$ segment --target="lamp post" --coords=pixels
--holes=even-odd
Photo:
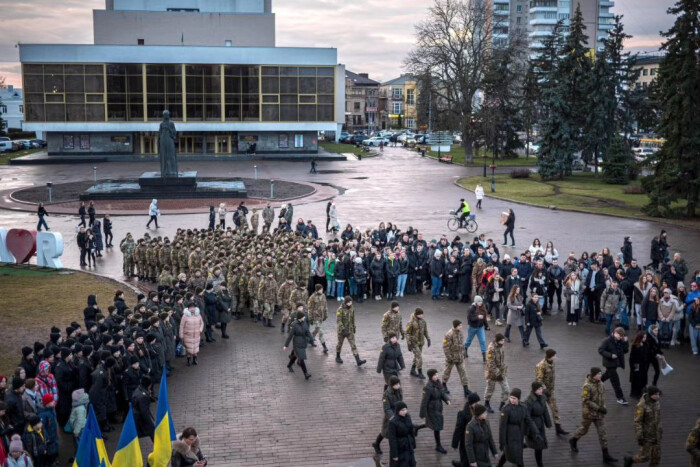
[[[496,156],[498,140],[497,135],[497,131],[498,129],[497,126],[494,132],[494,142],[492,154],[493,154],[493,161],[491,167],[492,171],[491,192],[494,193],[496,192],[495,170],[496,166]]]
[[[257,181],[258,176],[257,173],[257,165],[254,165],[254,177]]]
[[[48,193],[49,203],[53,202],[52,201],[52,182],[47,182],[46,185],[48,188]]]
[[[274,199],[274,180],[271,179],[270,182],[270,198],[273,199]]]
[[[97,180],[97,168],[95,165],[93,168],[93,174],[94,182],[98,181]]]

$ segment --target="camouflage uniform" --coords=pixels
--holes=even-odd
[[[293,304],[291,303],[290,298],[295,286],[293,282],[285,281],[278,290],[277,295],[279,305],[282,311],[282,322],[283,324],[287,322],[293,310],[295,309]]]
[[[171,273],[168,269],[164,269],[158,277],[158,286],[171,287],[174,279]]]
[[[446,366],[442,378],[444,385],[448,382],[453,366],[456,366],[462,385],[467,386],[468,384],[468,380],[464,366],[464,340],[461,332],[455,328],[451,328],[446,334],[443,340],[443,349],[446,360]]]
[[[270,231],[270,228],[274,220],[274,209],[270,207],[267,207],[263,209],[262,215],[264,224],[263,227],[262,232],[265,233]]]
[[[202,259],[202,255],[196,251],[192,251],[189,255],[188,260],[188,264],[189,270],[193,272],[201,267]]]
[[[635,433],[640,445],[640,452],[636,455],[632,457],[633,463],[644,463],[649,462],[649,467],[656,467],[660,466],[661,454],[662,427],[660,409],[660,402],[652,399],[648,394],[644,394],[637,405],[634,419]]]
[[[686,450],[691,456],[691,467],[700,467],[700,417],[693,428],[690,432],[687,438],[686,443]]]
[[[310,279],[311,271],[311,263],[309,258],[302,255],[303,256],[297,260],[295,271],[295,282],[303,287],[307,287]]]
[[[137,267],[137,274],[140,279],[143,279],[147,277],[146,258],[146,252],[147,248],[143,239],[140,239],[138,245],[134,251],[134,259],[136,263]]]
[[[396,312],[390,310],[385,312],[382,318],[381,330],[385,343],[389,340],[388,334],[392,332],[398,337],[405,338],[405,336],[402,324],[402,317],[400,311]]]
[[[180,248],[177,243],[174,243],[171,248],[170,255],[170,259],[171,271],[176,278],[181,271],[179,271],[178,255]]]
[[[158,258],[161,268],[168,266],[172,272],[173,271],[172,264],[172,249],[171,245],[169,241],[165,241],[162,247],[160,248]]]
[[[146,252],[146,259],[148,273],[146,276],[154,281],[157,277],[158,273],[157,266],[157,243],[151,241],[151,244],[147,247]]]
[[[484,399],[487,404],[489,402],[494,391],[497,382],[501,388],[501,402],[505,403],[508,399],[510,393],[510,389],[507,377],[507,366],[505,363],[505,350],[503,346],[499,346],[496,342],[491,342],[487,348],[485,376],[487,386]]]
[[[324,334],[322,328],[322,324],[327,318],[327,301],[323,289],[319,292],[314,292],[309,298],[307,302],[307,306],[311,328],[311,332],[314,337],[318,334],[321,343],[325,344]]]
[[[253,314],[257,317],[261,314],[260,305],[258,298],[258,288],[262,277],[256,274],[249,278],[248,283],[248,295],[250,299],[251,305],[251,310]]]
[[[123,254],[123,273],[125,277],[130,278],[134,275],[134,252],[136,245],[133,239],[129,233],[127,236],[120,244],[120,249]]]
[[[582,424],[575,432],[573,438],[577,440],[584,436],[588,431],[591,424],[594,424],[597,430],[600,444],[602,449],[607,449],[608,445],[606,431],[604,423],[604,416],[607,411],[605,403],[604,385],[602,381],[595,381],[588,375],[582,389]]]
[[[423,319],[418,319],[413,312],[406,327],[407,345],[409,351],[413,353],[414,358],[412,367],[422,370],[422,349],[425,341],[431,342],[427,330],[427,322]]]
[[[545,387],[544,394],[547,398],[547,402],[551,410],[555,424],[561,424],[555,393],[555,371],[554,362],[550,362],[545,358],[536,365],[535,377],[535,381],[542,383]]]
[[[252,232],[256,235],[258,234],[259,216],[258,211],[255,207],[252,211],[251,218],[250,223],[251,221],[251,226]]]
[[[289,300],[290,304],[290,309],[295,309],[298,303],[306,304],[308,299],[308,293],[304,287],[297,285],[295,289],[292,290]]]
[[[253,312],[252,308],[249,303],[250,295],[248,291],[248,271],[244,271],[240,274],[239,281],[239,293],[240,303],[241,307],[249,307],[250,312],[250,316],[253,317]]]
[[[344,302],[338,309],[336,314],[337,318],[337,336],[338,342],[336,348],[336,353],[340,354],[345,339],[347,339],[350,344],[353,355],[358,355],[358,353],[355,342],[355,337],[354,335],[356,330],[354,314],[354,309],[352,306],[348,307]]]
[[[258,303],[263,309],[263,319],[272,319],[274,312],[274,308],[277,303],[277,292],[278,290],[277,283],[274,278],[266,277],[261,280],[258,286],[258,294],[257,292]]]
[[[190,271],[188,262],[189,256],[189,251],[186,246],[182,246],[179,250],[177,259],[178,267],[178,273],[184,273],[189,277]]]
[[[239,300],[240,292],[238,270],[234,268],[231,268],[227,275],[227,284],[230,295],[232,300],[231,305],[231,311],[235,318],[237,316]]]

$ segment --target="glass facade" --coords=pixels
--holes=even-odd
[[[126,122],[161,121],[163,110],[168,109],[174,121],[225,122],[229,121],[298,122],[335,122],[335,68],[331,66],[283,66],[151,64],[23,64],[23,73],[27,122]]]

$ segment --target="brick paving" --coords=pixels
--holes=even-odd
[[[378,323],[388,303],[368,302],[357,307],[357,346],[368,363],[358,370],[347,347],[343,350],[344,365],[335,364],[333,355],[324,356],[318,349],[311,350],[308,365],[313,377],[305,382],[299,370],[288,374],[280,329],[265,329],[247,320],[232,322],[231,341],[219,341],[202,349],[199,367],[186,368],[180,359],[170,385],[170,400],[177,429],[193,424],[198,430],[211,465],[241,466],[276,465],[311,466],[388,465],[388,444],[384,442],[384,456],[374,460],[371,445],[381,425],[382,378],[375,370],[381,339]],[[387,148],[383,156],[361,161],[319,163],[320,175],[308,175],[308,163],[256,161],[263,177],[316,182],[339,189],[335,199],[341,221],[365,228],[391,219],[403,228],[412,225],[424,231],[428,239],[446,233],[447,212],[461,196],[473,202],[473,195],[453,185],[455,178],[477,174],[479,170],[437,163],[400,149]],[[613,252],[618,251],[623,235],[633,235],[635,254],[643,265],[647,262],[649,240],[663,228],[668,231],[672,251],[680,251],[688,261],[690,271],[700,268],[700,233],[695,229],[661,223],[554,211],[516,205],[516,249],[506,249],[511,255],[526,247],[533,237],[554,241],[561,255],[609,246]],[[563,427],[572,433],[580,418],[580,389],[588,368],[602,364],[596,350],[604,335],[602,326],[586,324],[571,329],[559,315],[545,320],[544,334],[550,346],[558,351],[557,391]],[[660,380],[664,433],[661,465],[674,467],[689,464],[683,446],[687,433],[700,413],[700,375],[697,362],[687,346],[667,351],[668,360],[676,370]],[[434,346],[425,350],[425,368],[444,366],[440,340],[456,317],[466,321],[466,306],[451,302],[433,302],[424,297],[406,297],[401,304],[405,323],[415,306],[424,307]],[[59,166],[0,168],[0,181],[4,189],[15,189],[51,180],[56,183],[88,179],[93,175],[90,167]],[[636,450],[632,421],[634,406],[622,407],[616,404],[610,383],[605,384],[609,411],[606,421],[612,454],[620,459]],[[544,453],[545,465],[558,466],[602,465],[601,454],[594,431],[580,441],[580,453],[572,457],[566,442],[549,431],[550,448]],[[506,349],[510,384],[528,393],[535,365],[543,356],[535,345],[523,350],[516,336]],[[186,162],[182,170],[197,170],[204,176],[251,176],[253,163]],[[47,219],[53,230],[62,232],[66,241],[64,265],[77,268],[78,256],[74,239],[77,220],[72,216],[53,216]],[[483,211],[478,212],[479,231],[500,241],[499,215],[509,204],[486,197]],[[432,434],[423,430],[418,437],[418,465],[442,466],[459,457],[455,450],[444,456],[435,452]],[[206,227],[207,215],[203,213],[161,217],[159,235],[172,235],[177,227]],[[471,388],[483,396],[485,386],[478,346],[474,342],[467,368]],[[452,384],[454,404],[445,408],[444,446],[448,447],[456,415],[464,402],[453,374]],[[404,396],[416,423],[422,383],[403,372]],[[145,216],[123,216],[115,220],[115,240],[119,241],[127,230],[141,236],[146,220]],[[27,213],[0,210],[0,226],[34,228],[37,217]],[[295,208],[295,217],[312,218],[322,230],[326,201],[313,200]],[[156,164],[108,164],[100,165],[100,176],[131,175],[147,170]],[[122,255],[117,251],[107,252],[95,272],[119,278]],[[330,349],[336,344],[333,313],[325,325]],[[112,453],[119,433],[112,433],[107,444]],[[628,372],[621,373],[624,391],[629,391]],[[534,464],[532,450],[526,450],[526,465]],[[141,440],[145,454],[150,451],[150,440]],[[412,359],[401,342],[409,366]],[[488,337],[501,330],[494,327]],[[496,416],[490,415],[495,430]]]

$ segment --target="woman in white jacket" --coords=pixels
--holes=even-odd
[[[227,211],[225,203],[220,203],[218,210],[219,224],[219,228],[220,226],[221,230],[225,230],[226,226],[225,224]]]
[[[484,189],[481,183],[478,183],[474,191],[476,198],[477,201],[476,206],[478,209],[482,209],[482,201],[484,197]]]
[[[147,224],[147,228],[149,228],[151,223],[151,222],[155,222],[155,228],[158,229],[158,222],[157,217],[159,213],[158,207],[157,204],[157,199],[153,199],[149,207],[149,213],[150,219]]]

